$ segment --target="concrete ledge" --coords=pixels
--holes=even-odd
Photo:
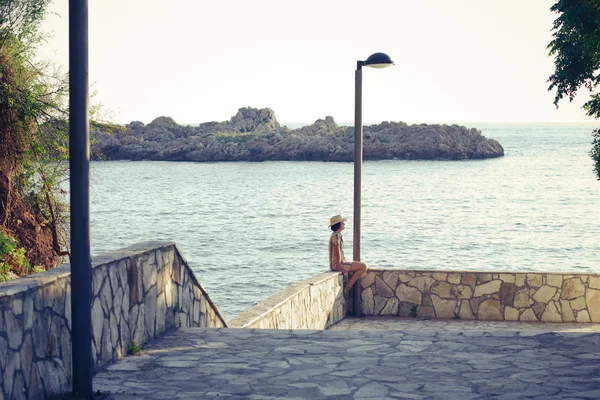
[[[346,311],[346,304],[342,294],[343,276],[338,272],[326,272],[291,285],[265,300],[243,312],[228,322],[228,326],[234,328],[288,329],[324,329],[344,318]]]
[[[26,292],[31,289],[41,287],[55,282],[59,279],[70,277],[70,264],[64,264],[60,266],[44,272],[17,279],[2,283],[0,283],[0,297],[11,296]]]

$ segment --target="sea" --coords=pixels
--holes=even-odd
[[[464,124],[479,129],[486,137],[498,140],[504,148],[506,156],[496,159],[461,161],[386,160],[364,162],[363,171],[361,258],[372,268],[493,271],[600,272],[600,182],[595,177],[590,156],[592,124],[481,124]],[[105,161],[91,163],[90,213],[92,255],[96,255],[145,241],[163,240],[175,243],[225,318],[229,319],[291,284],[328,270],[329,217],[340,214],[349,219],[344,234],[346,256],[352,256],[353,164],[326,162],[154,162]],[[293,129],[303,124],[286,124]]]

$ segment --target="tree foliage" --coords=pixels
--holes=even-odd
[[[12,260],[13,271],[20,275],[31,272],[30,267],[19,271],[11,253],[16,253],[20,265],[30,265],[23,262],[21,255],[34,261],[34,267],[39,262],[44,269],[50,268],[56,259],[66,249],[67,207],[60,185],[66,178],[67,169],[64,161],[68,159],[68,128],[66,102],[68,91],[67,77],[50,64],[35,61],[35,53],[43,38],[39,28],[51,1],[47,0],[0,0],[0,234],[15,240],[19,247],[6,254],[0,254],[0,263],[7,263]],[[51,249],[44,252],[45,244],[50,239]]]
[[[548,46],[551,56],[554,56],[555,72],[548,79],[550,85],[548,90],[556,90],[554,103],[557,107],[561,99],[568,98],[571,102],[575,97],[578,90],[582,87],[593,93],[583,107],[587,115],[600,119],[600,93],[594,92],[600,82],[600,0],[559,0],[549,9],[559,15],[553,25],[553,39]],[[593,132],[592,150],[590,154],[595,162],[595,169],[596,175],[600,180],[600,129]]]
[[[0,46],[6,38],[15,38],[24,44],[29,45],[34,45],[39,42],[40,36],[38,35],[40,24],[46,13],[51,0],[0,0]]]

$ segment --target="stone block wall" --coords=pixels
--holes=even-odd
[[[243,312],[228,322],[228,327],[237,328],[282,329],[323,329],[334,324],[344,318],[346,314],[346,302],[342,294],[343,276],[340,272],[326,272],[300,282],[293,284],[253,307]]]
[[[534,321],[565,322],[600,322],[600,274],[524,273],[507,272],[503,273],[460,271],[382,270],[371,269],[361,278],[361,306],[363,315],[413,316],[411,312],[417,311],[418,317],[481,320]]]
[[[159,336],[168,329],[181,326],[218,327],[226,326],[225,321],[173,243],[146,242],[94,258],[92,265],[92,355],[95,368],[103,367],[126,354],[130,343],[141,344]],[[71,316],[70,265],[64,265],[52,270],[0,284],[0,399],[41,399],[70,390],[72,373],[71,344],[72,323]]]

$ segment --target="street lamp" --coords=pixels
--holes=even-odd
[[[366,61],[357,61],[357,67],[355,77],[355,122],[354,126],[355,130],[354,173],[354,207],[353,230],[353,260],[360,261],[361,257],[360,249],[361,229],[361,184],[363,149],[362,105],[362,66],[367,66],[375,68],[385,68],[395,64],[386,53],[375,53],[368,57]]]
[[[92,296],[89,219],[89,155],[88,82],[88,0],[69,0],[69,103],[69,115],[70,188],[71,268],[72,360],[72,395],[66,398],[85,399],[99,398],[93,396],[92,381],[93,361],[92,357],[91,314]]]
[[[354,158],[354,207],[353,230],[353,260],[360,261],[361,257],[361,190],[362,170],[363,148],[362,106],[362,67],[367,66],[375,68],[385,68],[395,64],[386,53],[375,53],[368,57],[366,61],[357,61],[357,68],[355,74],[355,122],[354,126],[355,132],[354,139],[355,143]],[[360,314],[360,285],[354,285],[353,290],[353,310],[355,315]]]

